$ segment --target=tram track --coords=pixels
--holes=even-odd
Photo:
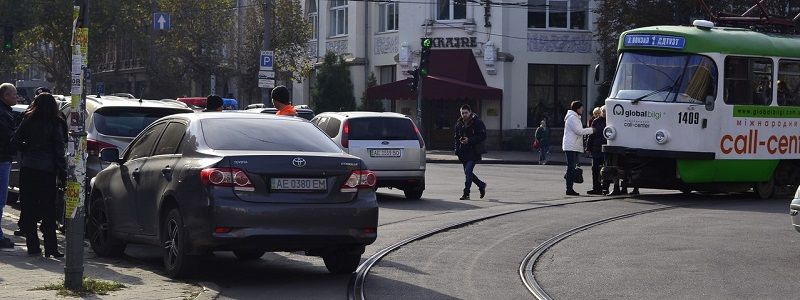
[[[659,212],[688,206],[690,205],[676,205],[640,211],[616,216],[603,219],[582,225],[561,233],[547,240],[531,251],[521,262],[519,270],[519,276],[525,286],[533,296],[540,300],[553,300],[535,279],[534,272],[535,265],[541,255],[557,243],[577,233],[605,224],[616,221],[651,213]]]
[[[366,299],[364,293],[366,279],[371,269],[387,255],[411,243],[425,239],[434,235],[480,222],[508,215],[540,209],[557,207],[578,204],[591,203],[609,201],[622,199],[628,197],[615,197],[611,198],[604,198],[592,200],[577,201],[554,204],[548,204],[540,206],[523,208],[477,217],[467,220],[443,226],[426,231],[407,238],[393,244],[378,251],[361,263],[351,277],[348,286],[348,299],[354,299],[359,300]],[[539,204],[539,202],[532,201],[525,203],[518,203],[522,205]]]

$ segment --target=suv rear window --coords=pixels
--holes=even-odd
[[[213,149],[220,150],[286,151],[317,152],[331,152],[338,153],[343,152],[330,138],[312,123],[296,121],[291,119],[283,120],[261,119],[243,119],[209,119],[201,120],[203,135],[208,146]]]
[[[370,118],[353,118],[348,120],[349,126],[349,140],[419,140],[415,131],[411,120],[403,118],[383,117],[372,117]]]
[[[99,109],[94,113],[93,119],[94,125],[97,131],[101,134],[111,136],[130,137],[134,137],[140,133],[145,128],[155,121],[165,116],[182,113],[188,113],[192,110],[167,108],[134,107],[108,107]]]

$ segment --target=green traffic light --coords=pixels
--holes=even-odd
[[[12,44],[9,42],[5,43],[4,44],[4,49],[10,50],[12,48]]]
[[[423,46],[424,47],[429,48],[431,47],[431,43],[432,43],[431,39],[427,38],[425,39],[424,39],[422,44]]]

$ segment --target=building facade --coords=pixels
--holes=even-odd
[[[598,97],[598,89],[594,81],[594,67],[599,61],[593,34],[596,0],[529,0],[527,4],[468,2],[449,0],[429,0],[380,2],[336,0],[306,0],[304,9],[314,28],[314,38],[309,44],[309,54],[318,58],[331,51],[344,56],[350,70],[357,101],[367,88],[368,77],[373,73],[379,85],[386,85],[406,78],[405,72],[411,70],[419,60],[420,41],[424,37],[433,38],[431,74],[453,84],[451,89],[464,91],[464,95],[452,94],[423,98],[423,125],[426,137],[435,148],[451,147],[449,138],[452,124],[458,117],[458,107],[464,103],[470,103],[486,124],[494,149],[519,139],[527,141],[542,119],[555,128],[563,127],[563,118],[570,102],[577,100],[591,108]],[[417,100],[413,97],[382,94],[385,109],[416,117]],[[500,99],[473,97],[469,90],[458,87],[473,87],[481,85],[502,91]],[[300,103],[311,103],[310,94],[311,79],[293,86],[294,98]],[[477,65],[477,75],[463,75],[475,80],[459,79],[462,65]],[[469,61],[462,61],[459,54],[468,53]]]

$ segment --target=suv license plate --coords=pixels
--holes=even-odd
[[[370,149],[370,156],[373,157],[401,157],[401,149]]]
[[[327,190],[327,182],[325,178],[271,178],[271,189],[277,191],[309,192],[323,191]]]

